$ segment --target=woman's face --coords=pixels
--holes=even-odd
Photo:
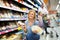
[[[40,13],[40,16],[42,16],[42,13]]]
[[[28,14],[29,19],[34,19],[34,12],[30,12],[29,16]]]

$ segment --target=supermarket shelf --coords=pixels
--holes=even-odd
[[[0,21],[8,21],[19,20],[26,20],[26,18],[21,18],[23,19],[0,19]]]
[[[39,1],[41,0],[37,0],[37,2],[41,5],[43,4]]]
[[[19,9],[14,8],[16,9],[10,7],[2,6],[0,4],[0,8],[8,9],[20,12],[28,13],[28,11],[24,11]]]
[[[17,28],[13,28],[15,29],[11,29],[4,31],[0,32],[0,35],[4,34],[17,30]]]
[[[29,2],[33,5],[38,8],[38,7],[29,0],[26,0]]]
[[[21,3],[23,2],[20,2],[21,4],[26,6],[32,9],[37,11],[37,9],[34,9],[33,6],[30,5],[25,2]],[[17,1],[18,3],[18,0],[14,0]]]
[[[30,5],[25,2],[22,3],[21,1],[20,3],[30,8],[32,8],[34,7]],[[18,3],[18,0],[14,0],[17,1]]]

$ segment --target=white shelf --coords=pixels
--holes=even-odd
[[[41,6],[43,4],[39,1],[41,0],[37,0],[37,3],[38,1]]]
[[[29,2],[33,5],[38,8],[38,7],[29,0],[26,0]]]
[[[8,21],[19,20],[26,20],[26,18],[18,19],[14,19],[10,18],[12,19],[0,19],[0,21]]]
[[[33,6],[30,5],[25,2],[20,2],[21,4],[26,6],[32,9],[37,11],[37,9],[34,9]],[[14,0],[17,1],[19,0]]]
[[[30,5],[25,2],[19,2],[22,4],[30,8],[32,8],[34,7]],[[17,1],[18,3],[18,0],[14,0]]]
[[[24,11],[19,9],[20,10],[16,9],[10,7],[2,6],[0,4],[1,9],[2,8],[8,9],[20,12],[28,13],[28,11]]]

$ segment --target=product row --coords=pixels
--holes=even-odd
[[[26,11],[27,13],[28,9],[29,8],[23,7],[19,7],[19,6],[15,4],[10,0],[6,1],[8,0],[0,0],[0,6],[10,8],[18,10]]]
[[[19,27],[16,25],[16,22],[0,22],[0,32],[12,29]]]
[[[0,19],[25,19],[26,18],[24,14],[25,13],[20,13],[11,11],[5,10],[0,10]]]
[[[9,34],[1,36],[0,35],[0,40],[22,40],[22,35],[20,34],[21,35],[15,34]]]

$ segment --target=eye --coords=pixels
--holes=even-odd
[[[31,15],[33,15],[32,13]]]

